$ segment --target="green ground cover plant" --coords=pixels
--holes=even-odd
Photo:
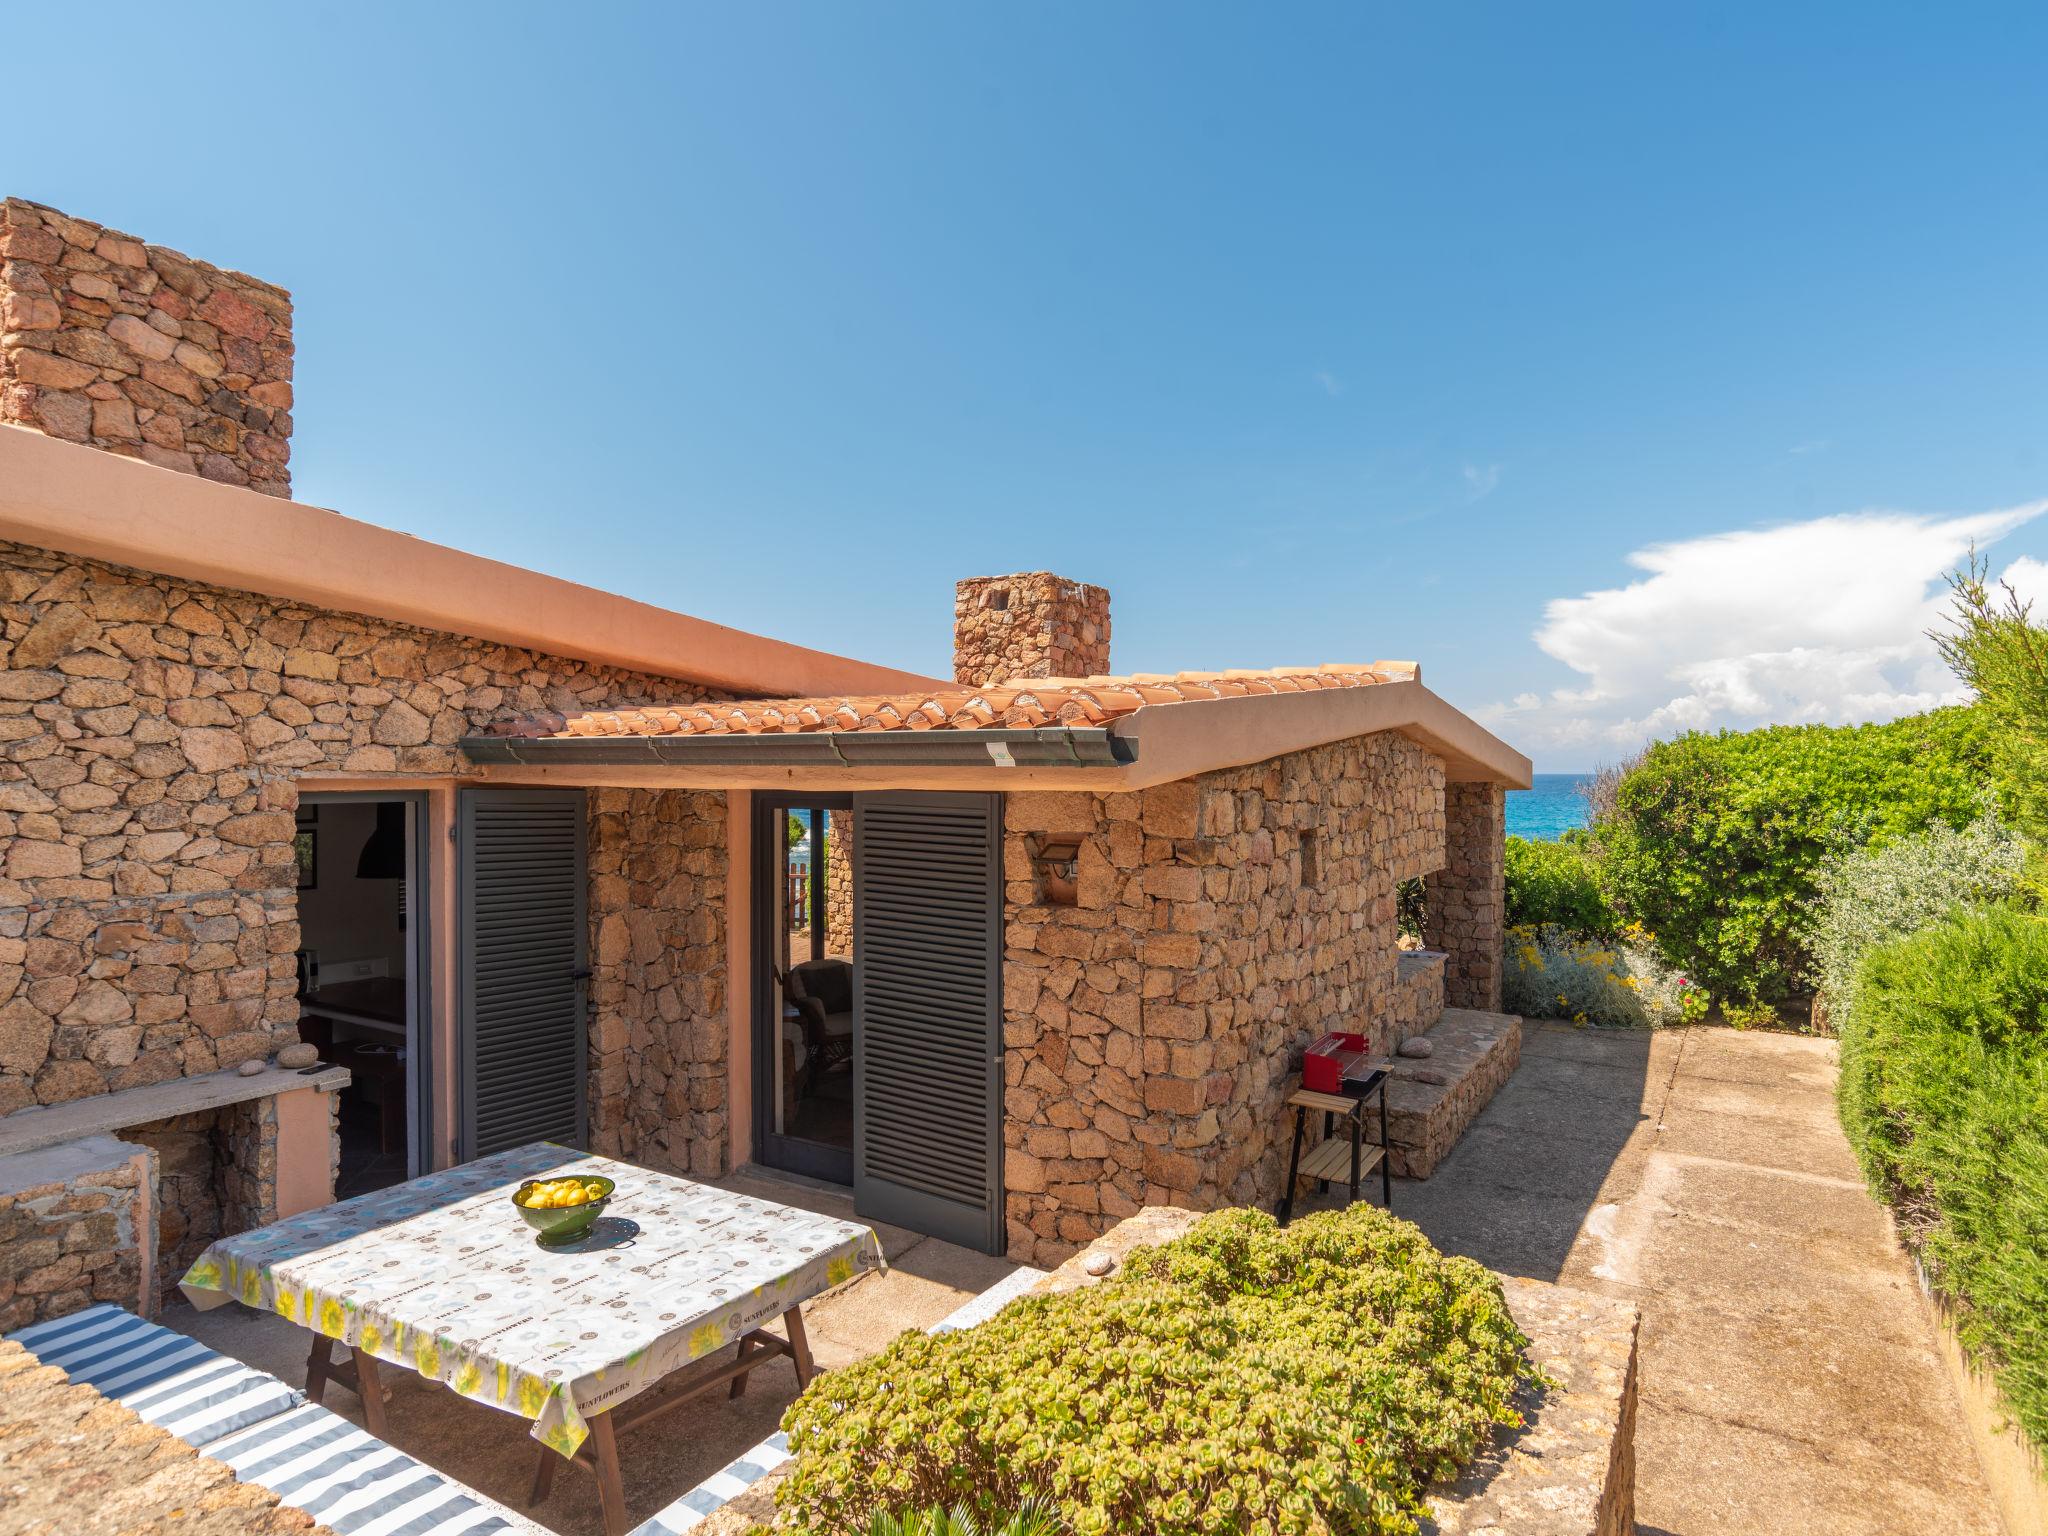
[[[2037,1447],[2048,1448],[2048,922],[2013,908],[1957,914],[1919,933],[1871,948],[1861,962],[1850,1008],[1840,1022],[1842,1060],[1839,1099],[1844,1125],[1875,1191],[1893,1204],[1935,1287],[1956,1306],[1963,1347],[1993,1372],[2013,1416]]]
[[[1554,928],[1582,938],[1605,938],[1618,932],[1622,923],[1601,888],[1590,840],[1584,832],[1573,831],[1554,841],[1530,840],[1515,836],[1506,837],[1504,880],[1507,924],[1517,928]]]
[[[1826,862],[1860,846],[1881,846],[1936,825],[1963,827],[1978,817],[1990,759],[1983,719],[1971,708],[1947,708],[1885,724],[1850,727],[1775,727],[1746,732],[1692,733],[1652,745],[1613,788],[1612,801],[1592,829],[1602,887],[1618,913],[1653,935],[1662,957],[1738,1017],[1763,1013],[1759,1005],[1796,996],[1808,970],[1817,876]]]
[[[1440,1254],[1413,1225],[1365,1204],[1304,1217],[1283,1230],[1265,1213],[1237,1209],[1205,1215],[1181,1239],[1133,1255],[1118,1279],[1061,1295],[1022,1299],[977,1328],[935,1336],[907,1332],[878,1355],[819,1379],[785,1416],[796,1464],[778,1493],[777,1531],[821,1536],[859,1528],[878,1512],[959,1506],[986,1517],[1042,1499],[1075,1536],[1356,1536],[1414,1532],[1423,1491],[1467,1462],[1500,1426],[1520,1423],[1512,1400],[1527,1375],[1524,1339],[1508,1311],[1497,1278],[1473,1261]]]
[[[1066,1536],[1063,1525],[1049,1509],[1034,1503],[1010,1515],[981,1518],[964,1505],[948,1510],[917,1510],[894,1514],[877,1514],[866,1529],[865,1536]]]

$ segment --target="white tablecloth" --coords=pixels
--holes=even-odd
[[[535,1438],[570,1456],[587,1436],[586,1420],[645,1390],[679,1367],[717,1351],[761,1323],[883,1261],[878,1239],[864,1227],[542,1142],[216,1241],[191,1266],[180,1287],[200,1309],[236,1300],[274,1312],[374,1357],[418,1372],[472,1398],[533,1420]],[[508,1197],[521,1181],[560,1172],[609,1176],[619,1186],[593,1237],[568,1249],[543,1249]]]

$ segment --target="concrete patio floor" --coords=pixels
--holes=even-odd
[[[534,1521],[534,1529],[569,1536],[597,1536],[601,1531],[595,1481],[564,1468],[547,1500],[531,1512],[524,1507],[538,1452],[523,1420],[470,1401],[401,1369],[386,1369],[390,1442]],[[874,1353],[905,1329],[927,1327],[1018,1268],[1010,1263],[898,1228],[870,1222],[880,1239],[890,1268],[860,1276],[803,1307],[806,1329],[817,1363],[829,1371]],[[797,1393],[792,1366],[777,1360],[752,1375],[745,1398],[734,1403],[721,1389],[619,1439],[630,1516],[636,1524],[769,1435]],[[202,1314],[181,1300],[166,1308],[161,1322],[297,1386],[303,1385],[309,1334],[282,1319],[232,1304]],[[747,1171],[711,1183],[789,1205],[853,1219],[851,1198],[829,1186]],[[360,1425],[360,1407],[352,1391],[331,1386],[325,1405]]]
[[[1521,1067],[1428,1182],[1396,1184],[1393,1206],[1446,1250],[1468,1255],[1498,1270],[1635,1300],[1641,1307],[1637,1536],[1886,1536],[1938,1531],[1947,1536],[1999,1536],[2001,1528],[1915,1294],[1916,1281],[1863,1183],[1834,1111],[1837,1048],[1831,1040],[1711,1028],[1650,1032],[1590,1030],[1552,1023],[1525,1025]]]

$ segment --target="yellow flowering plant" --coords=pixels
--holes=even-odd
[[[1503,995],[1505,1008],[1531,1018],[1561,1018],[1580,1025],[1623,1026],[1658,1026],[1684,1023],[1704,1016],[1709,1006],[1706,992],[1659,961],[1650,936],[1634,924],[1610,940],[1585,939],[1555,927],[1524,924],[1508,930]]]

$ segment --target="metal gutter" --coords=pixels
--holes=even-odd
[[[720,767],[974,767],[1091,768],[1120,767],[1136,760],[1136,744],[1103,728],[967,729],[787,732],[776,734],[602,736],[541,738],[469,736],[458,743],[465,758],[478,765],[565,766],[578,765]]]

